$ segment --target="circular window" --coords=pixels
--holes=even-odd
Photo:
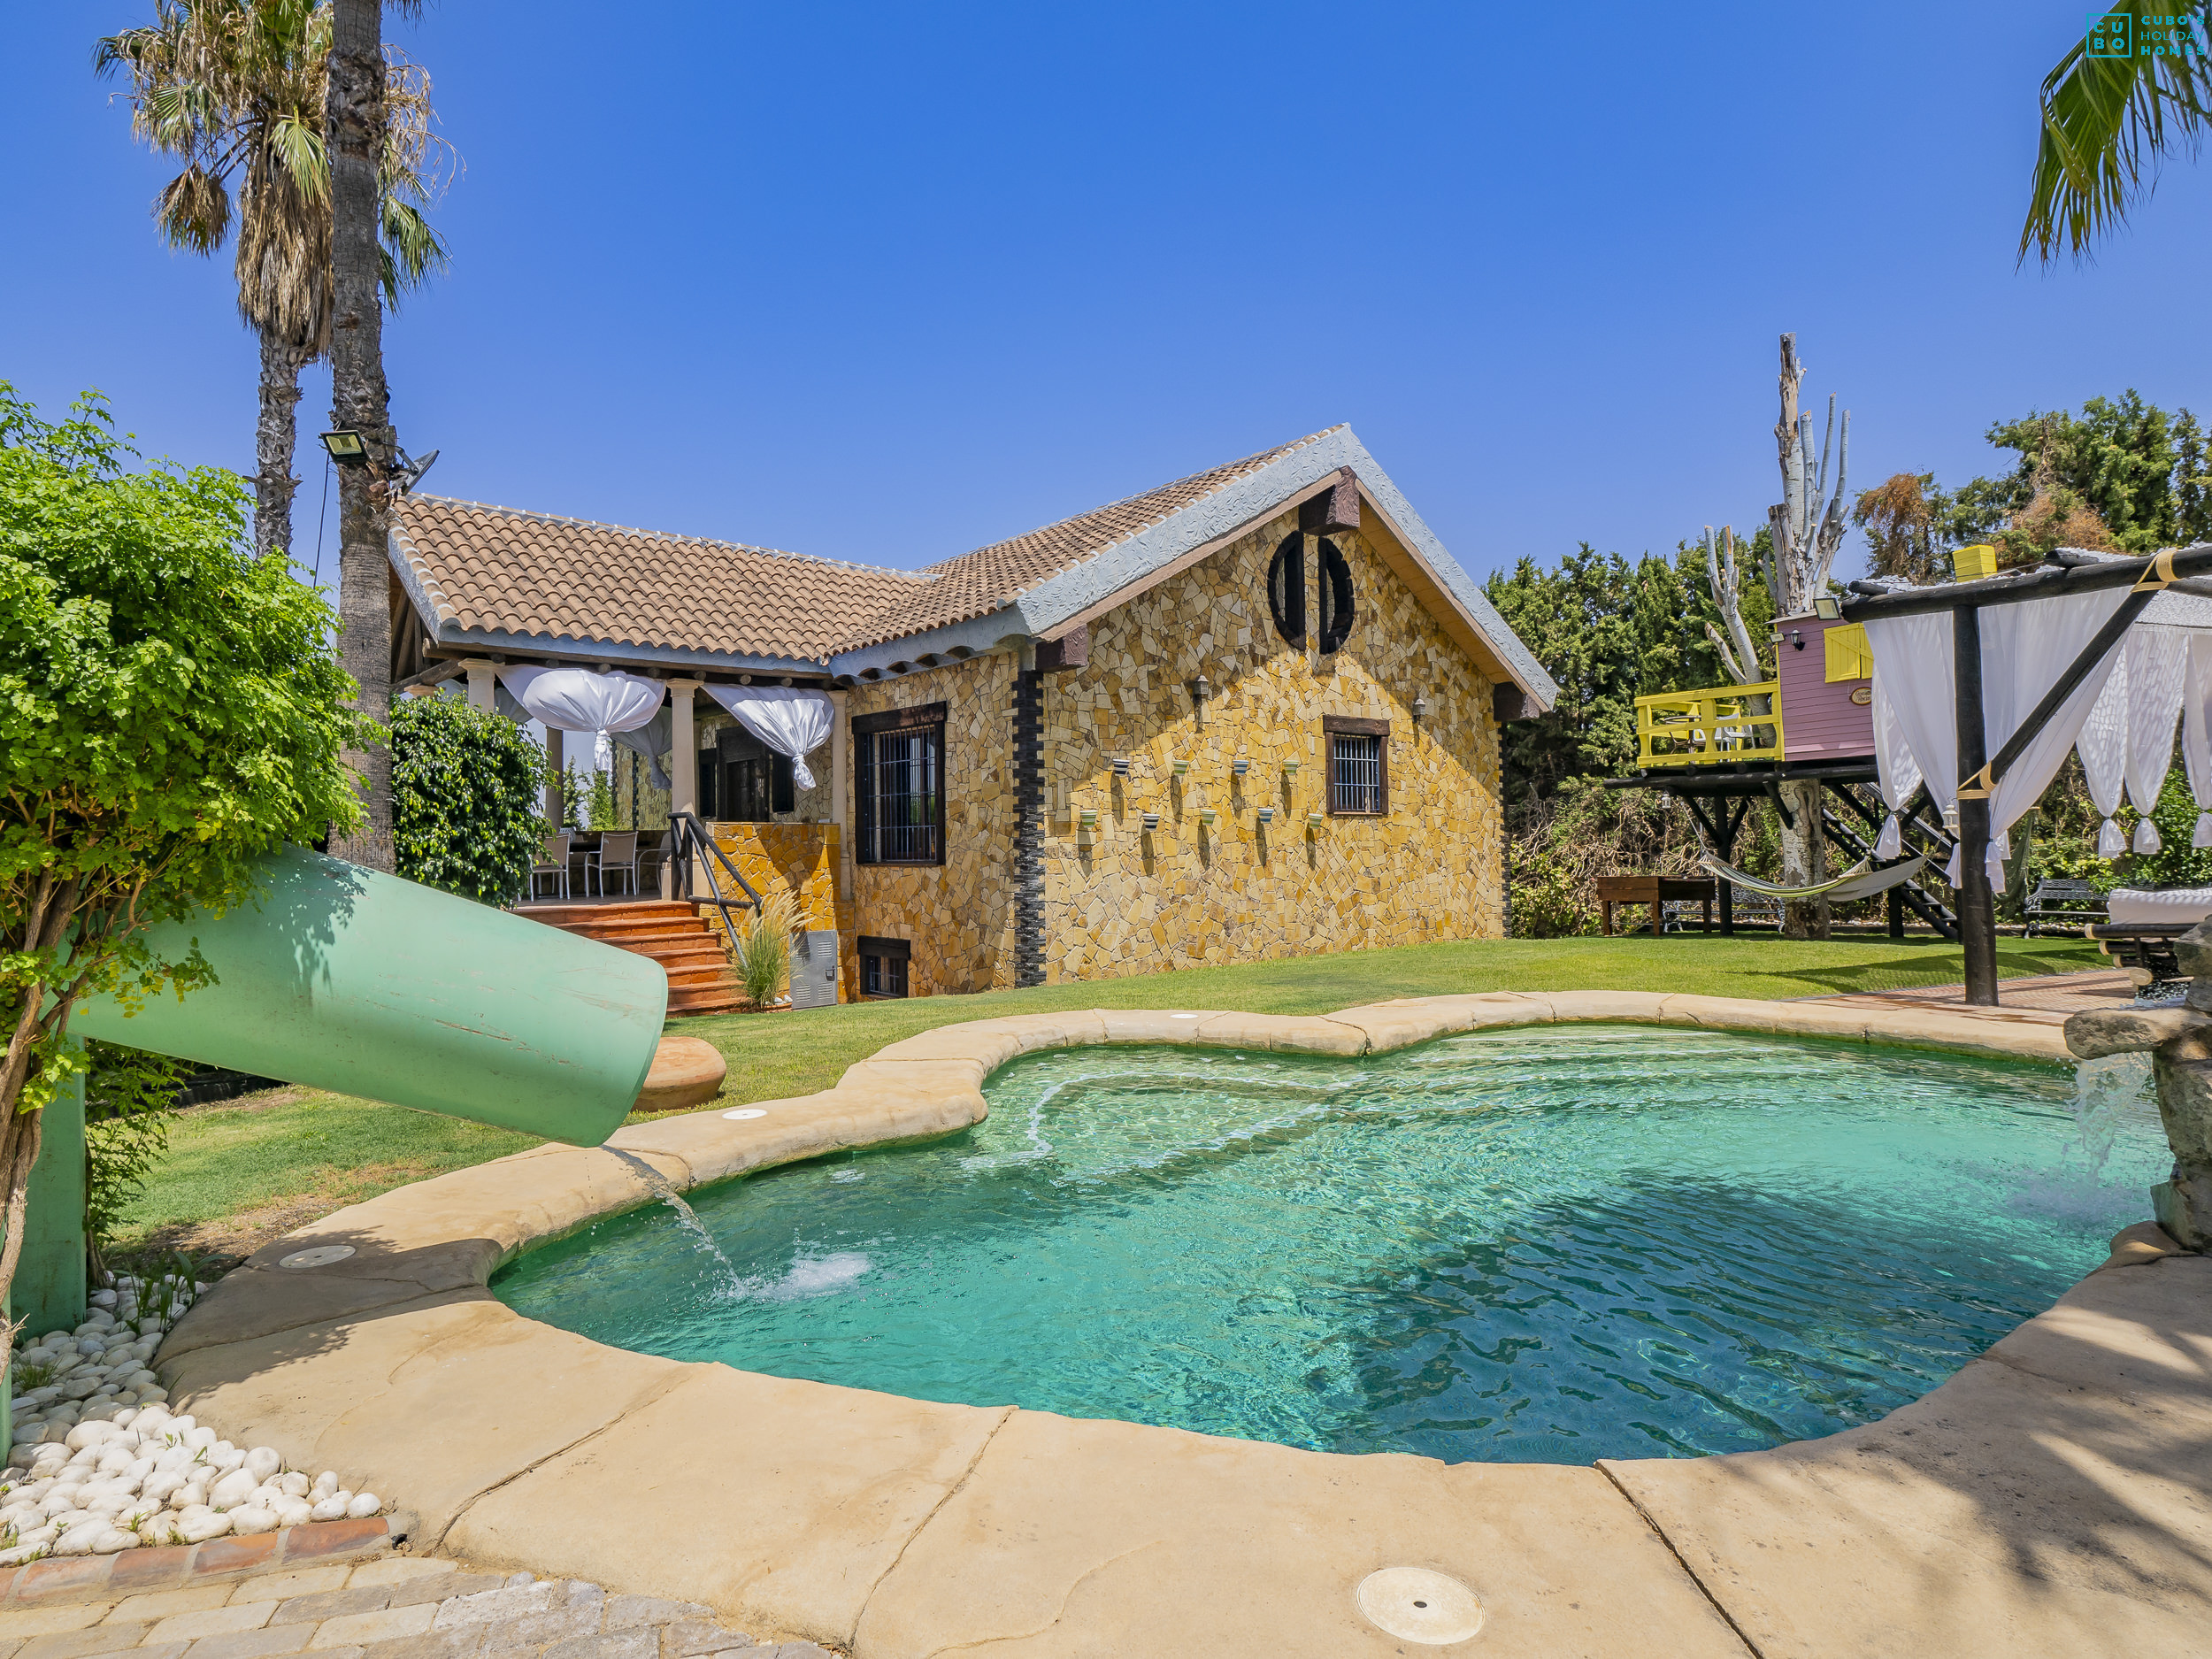
[[[1270,567],[1268,580],[1269,602],[1274,625],[1282,639],[1292,645],[1303,646],[1306,635],[1306,597],[1302,533],[1293,533],[1279,544]]]
[[[1348,561],[1333,541],[1324,539],[1319,543],[1320,650],[1325,654],[1337,650],[1348,636],[1356,617],[1351,577]]]

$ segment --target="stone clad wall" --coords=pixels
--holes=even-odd
[[[1275,548],[1296,526],[1294,510],[1092,623],[1088,666],[1045,677],[1047,962],[1049,982],[1503,933],[1498,741],[1489,682],[1356,532],[1333,535],[1352,570],[1357,621],[1343,648],[1318,663],[1277,635],[1266,601],[1266,573]],[[1325,714],[1387,719],[1391,812],[1384,818],[1329,818],[1310,831],[1305,814],[1325,806]],[[1202,672],[1215,689],[1200,713],[1189,687]],[[1417,695],[1428,698],[1427,718],[1417,727],[1409,710]],[[1318,618],[1310,549],[1308,616]],[[1096,810],[1096,829],[1082,832],[1077,814]],[[1126,778],[1111,773],[1114,756],[1130,758]],[[1272,826],[1256,822],[1261,805],[1277,809]],[[1240,756],[1251,763],[1241,781],[1230,770]],[[1148,810],[1160,824],[1148,836],[1141,827]],[[1294,781],[1281,769],[1292,757],[1302,764]]]
[[[946,862],[942,866],[854,864],[856,933],[906,940],[910,943],[910,995],[978,991],[1013,985],[1012,918],[1013,795],[1011,724],[1016,657],[1003,651],[858,687],[848,696],[848,718],[941,701],[948,703],[944,761]],[[856,738],[849,748],[849,765],[857,767]]]
[[[762,823],[720,821],[710,826],[718,845],[748,883],[764,895],[780,890],[791,891],[797,902],[799,927],[810,931],[835,929],[840,933],[841,1001],[857,1000],[856,932],[851,907],[838,902],[836,877],[841,847],[840,827],[827,823]],[[701,911],[718,935],[724,932],[720,912],[710,904],[703,904]],[[728,897],[739,898],[718,867],[715,873]]]

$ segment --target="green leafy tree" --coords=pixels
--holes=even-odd
[[[530,871],[547,833],[540,805],[547,764],[543,751],[517,723],[454,695],[403,697],[393,709],[392,738],[396,857],[398,874],[488,905],[510,904],[527,894]]]
[[[362,816],[342,750],[365,737],[341,703],[351,693],[328,644],[334,620],[319,593],[295,580],[280,561],[254,559],[247,541],[248,492],[238,476],[218,469],[131,469],[103,399],[88,393],[62,424],[49,424],[0,380],[0,1012],[9,1033],[0,1075],[0,1189],[6,1195],[0,1294],[11,1284],[19,1256],[25,1194],[45,1104],[85,1060],[65,1038],[72,1002],[89,991],[186,993],[210,979],[196,947],[178,962],[157,958],[144,938],[147,925],[248,902],[257,893],[255,861],[277,846],[350,828]]]

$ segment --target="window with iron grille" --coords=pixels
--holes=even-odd
[[[941,864],[944,860],[943,740],[944,704],[897,711],[855,719],[858,823],[856,857],[860,863]]]
[[[881,997],[904,997],[909,995],[910,941],[864,936],[858,941],[861,966],[862,989],[864,995]]]
[[[1385,721],[1325,717],[1323,727],[1329,751],[1328,810],[1333,815],[1386,815],[1388,810],[1388,726]]]

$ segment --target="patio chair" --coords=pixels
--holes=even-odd
[[[639,868],[641,859],[638,846],[639,833],[634,832],[618,833],[608,832],[602,835],[596,865],[601,896],[606,896],[608,873],[611,872],[626,876],[632,896],[641,895]]]
[[[541,849],[541,860],[532,865],[530,895],[534,902],[538,896],[538,886],[541,879],[552,879],[556,884],[557,896],[565,900],[570,896],[569,864],[571,832],[562,832],[547,835]]]

